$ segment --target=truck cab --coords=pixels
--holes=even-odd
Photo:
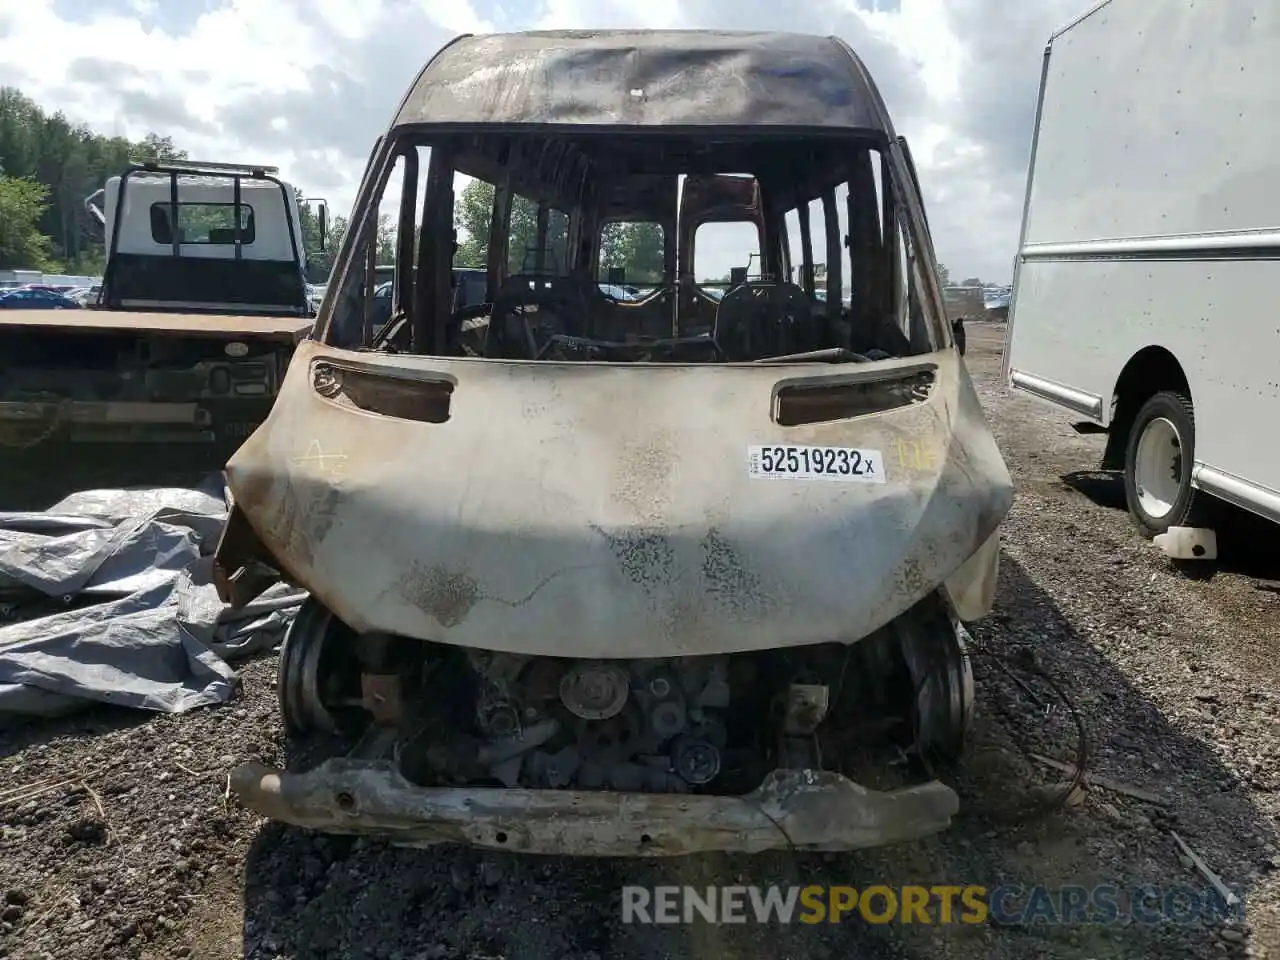
[[[139,165],[108,181],[106,188],[87,200],[87,210],[103,223],[108,256],[99,305],[107,308],[309,316],[313,312],[307,295],[305,251],[296,194],[291,185],[275,177],[276,168],[166,162]],[[105,197],[105,211],[93,203],[97,196]]]
[[[152,443],[206,455],[194,458],[217,467],[267,415],[296,344],[309,335],[315,312],[305,279],[306,257],[297,192],[272,167],[181,161],[137,162],[85,200],[87,212],[103,226],[107,257],[101,288],[80,311],[9,310],[0,319],[0,444],[44,447],[69,442],[77,444]],[[320,220],[322,238],[327,212],[321,207]]]

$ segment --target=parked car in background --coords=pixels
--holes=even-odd
[[[602,283],[597,285],[601,292],[607,296],[617,301],[628,302],[638,299],[626,286]]]
[[[16,289],[0,295],[0,308],[9,309],[78,309],[82,306],[77,300],[56,291],[37,287]]]
[[[453,267],[453,310],[459,310],[484,304],[486,297],[486,271],[482,269],[463,267]],[[374,294],[374,310],[373,331],[381,331],[392,318],[392,300],[393,282],[389,280],[378,282]],[[375,271],[375,278],[381,275]]]

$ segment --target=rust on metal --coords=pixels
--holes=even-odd
[[[873,791],[834,772],[774,771],[757,790],[742,796],[651,794],[510,788],[421,788],[405,780],[390,762],[332,759],[305,773],[288,773],[251,763],[232,770],[230,789],[245,806],[267,817],[306,828],[344,834],[381,836],[402,847],[454,842],[524,853],[597,856],[661,857],[712,852],[756,853],[776,849],[848,851],[921,837],[947,829],[960,804],[954,790],[936,781],[892,791]]]

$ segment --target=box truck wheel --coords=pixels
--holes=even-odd
[[[1138,411],[1129,435],[1124,470],[1124,486],[1128,508],[1144,535],[1151,538],[1174,526],[1195,525],[1192,515],[1196,512],[1198,496],[1191,483],[1194,455],[1194,417],[1191,400],[1179,392],[1163,391],[1152,396]]]

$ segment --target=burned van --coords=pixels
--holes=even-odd
[[[220,592],[234,604],[274,576],[311,591],[282,649],[278,683],[282,714],[291,732],[348,731],[355,747],[304,772],[239,767],[231,787],[246,805],[272,818],[333,832],[384,835],[405,846],[452,842],[540,853],[658,856],[707,850],[852,849],[944,830],[959,802],[934,771],[961,755],[974,703],[964,627],[992,606],[1000,525],[1011,504],[1011,482],[948,326],[913,164],[862,61],[838,39],[762,33],[598,31],[459,37],[428,62],[375,148],[313,340],[301,343],[270,415],[226,465],[236,504],[217,554]],[[379,204],[395,202],[399,223],[390,323],[372,325]],[[484,260],[484,301],[458,307],[451,273],[457,249]]]

